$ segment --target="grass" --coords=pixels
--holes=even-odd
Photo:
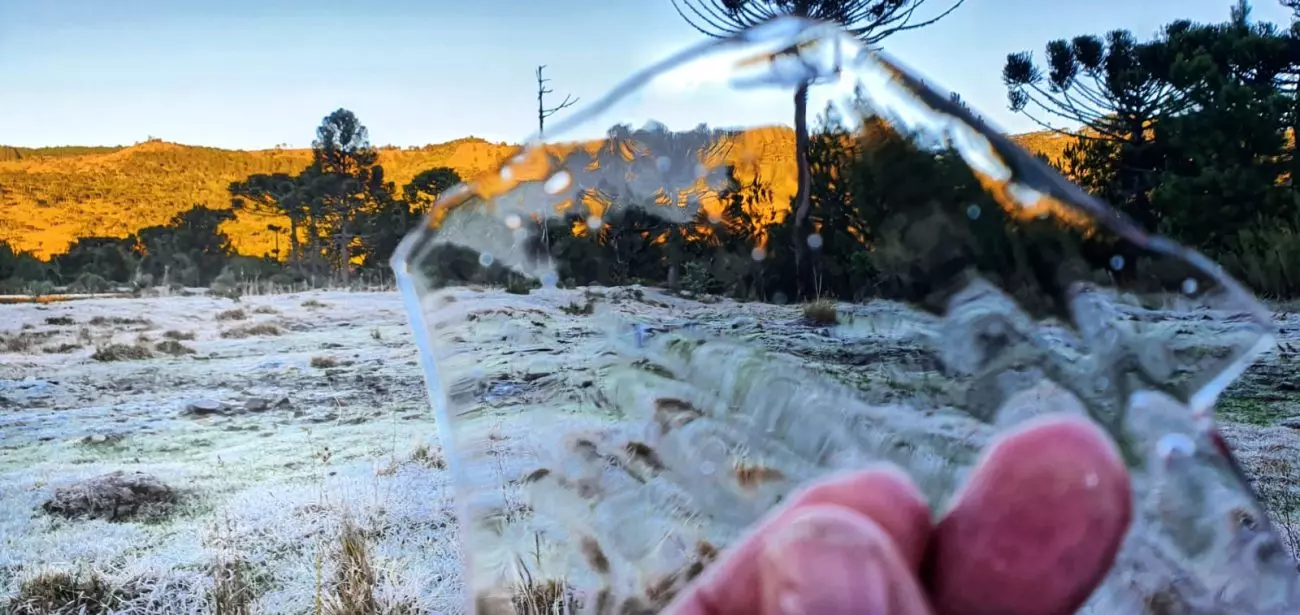
[[[260,336],[278,336],[282,334],[282,330],[276,325],[269,323],[256,323],[224,330],[220,333],[220,337],[227,339],[241,339]]]
[[[179,356],[196,353],[195,349],[185,345],[178,341],[169,339],[156,343],[155,350],[164,354],[175,356]]]
[[[838,315],[836,304],[832,301],[824,299],[818,299],[803,305],[802,313],[805,320],[811,323],[819,325],[833,325],[838,323]]]
[[[279,311],[274,308],[270,306],[259,306],[252,308],[252,313],[259,314],[265,314],[270,315],[279,314]]]
[[[238,308],[234,309],[226,310],[219,313],[215,316],[216,320],[223,321],[245,320],[249,317],[245,310]]]
[[[378,584],[378,575],[372,562],[369,545],[365,534],[348,518],[343,522],[338,541],[337,565],[332,590],[324,599],[321,611],[326,615],[365,615],[381,613],[380,605],[375,595],[375,591]]]
[[[316,309],[328,307],[328,304],[315,299],[306,299],[301,304],[302,307],[310,309]]]
[[[94,326],[119,325],[148,325],[152,323],[147,319],[139,317],[130,317],[104,316],[100,315],[92,318],[87,323]]]
[[[52,317],[48,317],[44,319],[45,324],[55,326],[64,326],[75,325],[76,321],[72,317],[66,316],[56,316]]]
[[[196,334],[192,332],[184,332],[176,330],[167,330],[161,335],[166,339],[178,341],[191,341],[196,339]]]
[[[116,585],[97,572],[71,573],[63,571],[48,571],[40,574],[22,583],[19,594],[13,601],[11,606],[13,615],[42,615],[58,613],[82,613],[88,615],[107,614],[135,596],[136,590],[129,586]]]
[[[131,345],[115,343],[97,348],[91,356],[92,360],[103,362],[129,361],[144,360],[153,358],[154,354],[148,347],[138,344]]]
[[[1294,414],[1293,408],[1283,403],[1274,403],[1249,397],[1235,397],[1225,396],[1216,404],[1216,412],[1229,420],[1261,426],[1271,425]]]
[[[563,581],[553,579],[542,581],[536,581],[530,578],[516,591],[512,601],[516,612],[525,615],[548,615],[552,613],[580,613],[582,605],[573,588]]]
[[[251,615],[254,611],[254,603],[257,593],[253,583],[251,565],[240,559],[229,559],[218,562],[208,572],[214,582],[207,594],[207,602],[215,615]]]
[[[594,313],[596,301],[593,298],[589,298],[581,305],[576,302],[570,302],[569,304],[560,307],[561,311],[569,315],[590,315]]]
[[[429,468],[438,469],[443,469],[447,468],[445,459],[440,451],[433,449],[427,444],[421,444],[412,452],[411,459],[412,461]]]
[[[62,343],[55,346],[51,346],[41,349],[47,354],[65,354],[77,351],[83,347],[79,344],[71,343]]]
[[[311,367],[321,369],[337,367],[339,364],[338,360],[333,357],[321,355],[319,356],[313,356],[310,360]]]
[[[13,334],[6,334],[0,333],[0,349],[6,352],[13,353],[26,353],[31,351],[39,345],[43,340],[47,339],[53,334],[28,331],[20,331]]]

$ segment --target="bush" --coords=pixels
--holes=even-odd
[[[93,360],[103,362],[146,360],[154,357],[153,353],[148,347],[141,345],[131,345],[114,343],[97,349],[91,356]]]
[[[104,293],[113,291],[116,287],[113,283],[98,274],[88,272],[80,274],[68,287],[68,291],[82,293]]]

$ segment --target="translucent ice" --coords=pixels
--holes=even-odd
[[[1139,613],[1159,599],[1176,613],[1300,613],[1300,575],[1214,423],[1216,397],[1274,340],[1269,311],[1211,261],[1174,242],[1150,235],[885,56],[868,50],[833,26],[787,19],[687,50],[641,74],[524,147],[510,161],[445,196],[394,256],[459,495],[471,603],[481,612],[653,612],[660,609],[740,534],[793,490],[828,473],[885,459],[906,469],[940,509],[990,435],[1045,410],[1006,400],[1038,386],[1103,426],[1118,444],[1133,475],[1135,521],[1111,575],[1083,609],[1093,613]],[[639,116],[630,96],[673,74],[694,75],[732,65],[715,81],[725,86],[702,103],[687,92],[655,94],[683,97],[673,116],[695,111],[704,122],[750,113],[749,101],[810,83],[814,103],[826,103],[827,119],[812,141],[814,193],[806,225],[789,223],[795,184],[794,138],[787,118],[676,132]],[[838,304],[786,305],[798,277],[838,276],[858,291]]]

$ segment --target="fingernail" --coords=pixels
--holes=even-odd
[[[863,613],[884,615],[888,613],[888,589],[881,561],[890,547],[884,534],[867,519],[848,510],[827,506],[814,506],[794,518],[765,542],[761,555],[760,567],[765,613],[786,615],[809,614]]]

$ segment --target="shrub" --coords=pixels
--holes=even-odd
[[[220,337],[227,339],[240,339],[257,336],[278,336],[282,334],[281,328],[271,323],[257,323],[226,330],[221,332]]]
[[[219,321],[244,320],[248,318],[247,313],[242,309],[234,309],[226,310],[217,314],[215,318]]]
[[[153,353],[148,347],[141,345],[115,344],[99,347],[91,356],[93,360],[104,362],[145,360],[153,358]]]
[[[111,282],[103,277],[94,273],[85,272],[81,274],[68,286],[68,290],[73,292],[88,293],[102,293],[109,292],[115,289],[115,285]]]
[[[808,303],[803,306],[803,315],[806,320],[814,324],[825,325],[831,325],[838,323],[838,313],[836,308],[836,304],[832,301],[823,299],[819,299]]]
[[[175,340],[169,339],[160,342],[156,344],[155,349],[159,352],[173,356],[179,356],[189,354],[194,354],[196,351],[192,348],[183,344]]]

